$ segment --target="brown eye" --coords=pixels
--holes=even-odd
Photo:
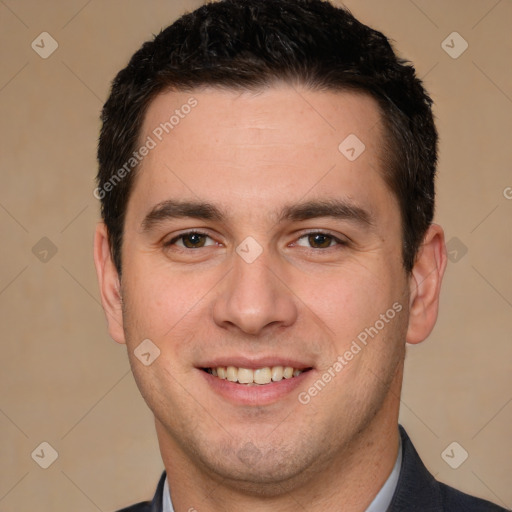
[[[198,233],[188,233],[182,237],[183,243],[185,247],[190,248],[194,248],[203,247],[205,244],[206,236]]]
[[[189,233],[184,233],[174,238],[165,244],[166,247],[170,246],[175,245],[179,247],[190,249],[195,249],[204,247],[216,244],[209,236],[203,233],[195,232],[187,232]]]
[[[326,249],[337,246],[343,246],[347,244],[347,242],[332,235],[328,233],[320,232],[312,232],[301,236],[297,241],[297,245],[311,249]]]
[[[333,237],[329,235],[321,233],[314,233],[308,235],[308,241],[311,247],[316,248],[325,248],[330,247],[333,241]]]

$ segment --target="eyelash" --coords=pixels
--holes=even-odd
[[[316,231],[311,231],[303,234],[296,240],[300,240],[309,236],[318,234],[326,236],[332,239],[336,243],[333,247],[332,245],[325,248],[319,248],[309,247],[310,250],[317,251],[322,250],[331,249],[336,246],[346,246],[349,242],[342,240],[331,233],[324,231]],[[164,243],[164,247],[169,247],[174,245],[178,241],[189,235],[194,234],[206,237],[211,238],[209,234],[196,230],[192,230],[182,233],[179,235]],[[181,250],[195,250],[203,248],[203,247],[194,248],[180,247]]]
[[[167,247],[174,245],[176,241],[182,239],[187,236],[192,234],[196,234],[202,236],[211,238],[208,234],[200,231],[195,230],[191,230],[183,233],[164,243],[164,246]],[[190,249],[185,247],[184,247],[183,249]]]
[[[343,240],[337,237],[331,233],[327,231],[311,231],[301,235],[298,239],[299,240],[306,238],[312,235],[323,235],[330,238],[333,245],[329,245],[328,247],[324,248],[307,247],[306,249],[313,251],[325,251],[329,249],[333,249],[345,246],[349,245],[348,244],[347,240]]]

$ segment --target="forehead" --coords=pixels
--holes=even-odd
[[[373,190],[388,189],[381,177],[382,125],[377,102],[365,94],[351,92],[313,91],[284,85],[254,92],[213,89],[205,89],[188,92],[166,92],[156,97],[147,110],[140,136],[141,145],[149,141],[152,148],[143,159],[132,195],[138,195],[153,203],[166,200],[170,194],[190,197],[207,195],[209,199],[232,208],[235,201],[243,201],[246,207],[257,202],[260,207],[300,198],[340,194],[362,200]]]
[[[197,135],[209,135],[201,140],[202,146],[211,148],[226,135],[233,144],[247,142],[252,143],[309,142],[328,147],[352,130],[359,133],[368,144],[380,137],[380,112],[377,102],[366,93],[349,91],[315,91],[282,84],[255,91],[238,91],[214,88],[209,88],[188,92],[168,92],[158,95],[149,105],[141,131],[141,135],[151,135],[160,141],[169,134],[180,144],[191,135],[187,128],[198,130]]]

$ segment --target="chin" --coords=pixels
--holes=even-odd
[[[287,449],[268,446],[261,450],[248,441],[240,447],[229,446],[219,452],[208,451],[203,459],[203,463],[208,473],[213,473],[222,479],[225,485],[228,481],[232,487],[244,493],[270,497],[278,494],[282,494],[285,489],[296,487],[299,480],[306,479],[307,469],[311,467],[313,462],[300,455],[302,448],[296,444],[294,452]]]

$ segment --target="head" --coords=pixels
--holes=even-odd
[[[320,0],[226,0],[208,4],[184,16],[141,47],[115,79],[103,111],[98,153],[98,188],[103,220],[96,234],[95,257],[110,333],[115,340],[127,344],[135,378],[155,416],[161,447],[200,470],[243,485],[271,485],[328,468],[355,449],[358,434],[396,421],[405,343],[423,341],[435,323],[440,282],[446,262],[442,230],[433,224],[437,140],[430,100],[412,66],[395,55],[386,37],[359,22],[346,10]],[[207,372],[225,365],[250,369],[290,366],[304,371],[294,378],[259,387],[230,384]],[[145,338],[151,340],[149,352],[157,356],[148,367],[137,358],[137,349]]]
[[[372,97],[378,104],[382,117],[384,141],[382,174],[398,202],[401,214],[404,269],[410,271],[424,235],[433,218],[434,208],[434,184],[437,156],[437,136],[431,109],[432,102],[410,64],[396,57],[388,40],[383,34],[360,23],[346,10],[320,0],[278,1],[266,0],[262,2],[237,0],[212,3],[182,17],[135,53],[126,67],[117,74],[102,114],[102,128],[98,148],[99,167],[97,197],[101,199],[102,216],[108,229],[111,251],[118,273],[122,273],[122,248],[124,221],[128,202],[140,166],[139,162],[126,166],[135,151],[142,146],[141,129],[148,107],[154,98],[165,91],[189,91],[207,86],[235,91],[258,91],[277,83],[295,84],[314,91],[357,91]],[[122,166],[131,169],[117,179]]]

